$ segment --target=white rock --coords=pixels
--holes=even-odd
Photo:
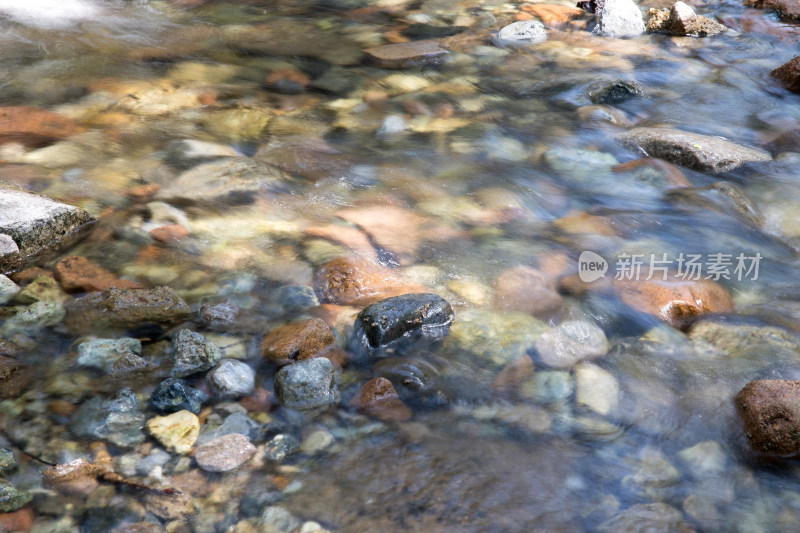
[[[4,304],[8,302],[16,296],[20,291],[20,287],[5,275],[0,274],[0,304]]]
[[[608,415],[618,406],[620,391],[618,382],[609,372],[595,365],[588,363],[582,363],[575,368],[576,385],[576,400],[578,404],[584,406],[601,415]]]
[[[498,33],[496,37],[492,39],[493,44],[499,47],[512,46],[523,46],[539,44],[547,41],[547,33],[542,23],[537,21],[518,21],[502,28]]]
[[[601,356],[607,353],[609,347],[607,339],[602,329],[590,322],[582,321],[566,321],[554,328],[545,332],[536,340],[535,345],[540,360],[548,366],[558,368],[567,368],[584,359]]]
[[[631,0],[606,0],[601,10],[596,14],[597,22],[594,32],[599,35],[616,38],[627,37],[633,37],[642,34],[645,30],[645,26],[641,12],[638,6]]]
[[[701,442],[691,447],[682,450],[677,454],[687,465],[694,475],[701,476],[705,474],[718,473],[724,471],[727,458],[720,444],[715,441],[710,440]]]

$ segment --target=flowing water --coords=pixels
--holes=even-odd
[[[0,106],[33,105],[69,116],[81,131],[47,146],[0,145],[2,180],[86,209],[102,219],[91,235],[63,254],[84,256],[145,287],[170,285],[197,311],[202,304],[227,299],[246,311],[213,338],[258,370],[257,385],[271,394],[276,367],[260,361],[258,343],[265,334],[296,318],[327,316],[344,348],[358,307],[319,307],[307,288],[317,267],[341,255],[364,254],[451,302],[456,314],[451,333],[440,348],[405,354],[388,375],[420,380],[400,395],[414,411],[410,421],[381,423],[347,406],[375,369],[352,362],[337,376],[342,403],[322,413],[302,414],[273,406],[270,412],[233,402],[209,403],[202,417],[209,428],[233,412],[247,410],[260,427],[257,445],[282,432],[304,442],[304,450],[279,462],[260,457],[228,474],[203,474],[190,459],[172,454],[149,470],[135,466],[159,450],[154,440],[129,448],[109,446],[116,472],[154,485],[180,487],[192,504],[179,510],[159,504],[160,496],[106,483],[78,495],[41,486],[40,464],[17,451],[20,468],[5,478],[33,495],[34,531],[108,531],[124,522],[150,522],[171,531],[291,531],[307,520],[337,532],[409,531],[548,532],[706,531],[769,532],[800,530],[800,469],[792,459],[766,460],[751,453],[732,399],[748,381],[761,378],[800,379],[800,303],[797,144],[769,145],[800,120],[800,97],[779,87],[768,73],[794,56],[800,27],[732,0],[693,3],[698,12],[728,24],[728,33],[702,38],[647,34],[631,39],[599,38],[584,29],[588,15],[553,29],[543,44],[517,48],[493,47],[490,34],[512,21],[522,5],[484,0],[155,1],[0,0]],[[144,404],[162,376],[119,381],[75,364],[76,336],[57,324],[20,339],[24,361],[40,370],[23,395],[0,403],[10,443],[53,463],[88,456],[90,443],[67,430],[73,408],[129,385]],[[680,254],[700,254],[708,269],[712,254],[730,254],[728,276],[717,280],[732,295],[734,311],[714,315],[704,334],[672,327],[623,303],[603,281],[577,282],[578,257],[589,250],[610,261],[605,281],[619,274],[624,254],[667,255],[674,269]],[[614,167],[643,157],[616,138],[632,126],[667,126],[771,149],[774,161],[753,162],[717,175],[655,163]],[[552,364],[535,338],[564,321],[596,323],[608,339],[579,341],[592,363]],[[220,157],[278,165],[258,188],[238,188],[184,172]],[[365,48],[434,36],[449,53],[435,60],[384,69],[361,53]],[[637,83],[645,95],[605,106],[591,102],[594,90],[620,79]],[[157,361],[174,331],[139,331],[147,355]],[[183,239],[154,241],[148,231],[176,222],[189,230]],[[185,139],[214,143],[212,157],[186,155]],[[734,271],[737,255],[759,259],[757,271]],[[553,290],[526,292],[526,274]],[[190,328],[206,334],[212,328],[198,320]],[[641,11],[669,4],[644,2]]]

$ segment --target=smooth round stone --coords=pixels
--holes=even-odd
[[[544,333],[536,340],[535,345],[540,360],[548,366],[558,368],[568,368],[584,359],[596,357],[604,355],[609,349],[608,341],[602,329],[592,323],[584,321],[567,321]]]
[[[233,433],[217,438],[202,446],[196,447],[194,451],[194,457],[201,469],[208,472],[225,472],[233,470],[246,462],[256,453],[256,449],[245,435],[238,433]]]
[[[334,443],[335,437],[330,432],[323,430],[315,430],[305,437],[301,445],[301,451],[308,455],[313,455],[327,448]]]
[[[514,46],[523,46],[539,44],[547,41],[547,33],[542,23],[537,21],[518,21],[504,27],[498,32],[497,36],[492,39],[492,43],[499,47]]]
[[[252,392],[255,387],[255,372],[250,366],[243,362],[231,359],[227,359],[222,361],[213,369],[208,373],[207,378],[210,389],[219,397],[230,398],[234,398],[246,395]]]
[[[576,390],[576,404],[586,407],[599,414],[605,416],[613,412],[619,404],[620,389],[619,384],[612,374],[597,366],[589,363],[582,363],[575,368]]]
[[[545,403],[552,403],[565,400],[571,397],[575,388],[575,383],[574,379],[569,372],[561,371],[541,371],[536,373],[522,383],[518,391],[520,396]]]

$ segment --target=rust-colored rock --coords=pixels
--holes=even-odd
[[[655,315],[671,326],[682,329],[699,316],[714,313],[725,313],[733,311],[733,301],[727,290],[720,285],[710,280],[686,280],[675,278],[662,279],[658,276],[646,281],[646,274],[643,270],[639,280],[614,280],[614,287],[623,302],[640,311]]]
[[[499,275],[495,282],[495,307],[499,309],[525,312],[541,318],[546,317],[561,308],[564,300],[557,291],[557,283],[555,277],[533,268],[525,266],[520,266],[509,269]]]
[[[29,366],[24,365],[9,357],[4,356],[0,356],[0,399],[14,398],[24,392],[32,377],[32,371]]]
[[[410,408],[403,403],[391,382],[387,378],[377,377],[367,382],[351,400],[350,406],[360,410],[372,417],[385,421],[402,421],[410,419],[412,415]]]
[[[31,507],[26,507],[13,512],[0,513],[0,533],[25,532],[29,531],[33,526],[34,513]]]
[[[767,455],[784,456],[797,455],[800,451],[800,381],[780,380],[757,380],[749,383],[736,395],[735,402],[740,415],[744,422],[747,437],[754,450]]]
[[[28,146],[41,146],[53,141],[67,137],[79,131],[78,127],[73,120],[65,116],[42,109],[30,106],[9,106],[0,108],[0,144],[14,142],[21,143]]]
[[[53,277],[52,273],[39,267],[30,267],[11,274],[8,276],[16,283],[23,285],[27,284],[42,276],[48,276]]]
[[[56,264],[54,270],[54,276],[64,290],[68,292],[80,292],[103,291],[114,287],[124,289],[141,288],[138,284],[132,281],[118,278],[113,274],[98,264],[82,256],[71,256],[63,259]]]
[[[448,53],[448,51],[439,46],[438,42],[431,40],[421,40],[405,43],[392,44],[368,48],[363,51],[375,61],[379,65],[385,67],[402,67],[417,66],[426,63],[436,61],[442,56]]]
[[[793,92],[800,93],[800,56],[796,56],[773,71],[769,74],[778,79],[785,88]]]
[[[544,25],[553,28],[562,28],[573,25],[575,19],[581,17],[583,13],[580,9],[561,5],[547,4],[527,4],[520,7],[523,12],[528,13],[539,18]]]
[[[793,21],[800,20],[800,0],[746,0],[745,4],[753,7],[765,9],[771,9],[777,11],[779,16],[782,20]]]
[[[247,396],[241,398],[237,401],[241,405],[248,411],[260,411],[267,412],[272,408],[273,393],[262,387],[257,387],[254,392]]]
[[[297,69],[291,68],[280,68],[272,71],[265,79],[265,83],[267,87],[282,93],[295,94],[302,92],[309,84],[312,80],[306,74]]]
[[[395,271],[381,266],[375,263],[361,259],[342,257],[328,262],[317,271],[314,281],[314,288],[321,302],[332,303],[343,305],[363,306],[387,298],[404,294],[427,292],[424,286],[405,280]]]
[[[177,224],[170,224],[156,228],[155,228],[149,232],[152,237],[159,242],[168,243],[176,242],[189,236],[190,232],[183,225]]]
[[[287,365],[295,361],[312,357],[319,351],[335,342],[335,338],[329,326],[322,319],[314,318],[290,323],[271,332],[264,338],[261,348],[263,357],[274,364],[282,366]]]

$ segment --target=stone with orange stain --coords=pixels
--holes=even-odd
[[[190,232],[187,228],[180,224],[170,224],[153,229],[148,233],[156,240],[163,243],[173,243],[181,240],[189,236]]]
[[[427,292],[424,286],[404,279],[396,271],[381,266],[376,263],[357,258],[339,257],[325,264],[316,272],[314,280],[314,288],[321,302],[355,306],[364,306],[383,299],[404,294]]]
[[[704,279],[694,280],[686,280],[676,277],[668,277],[665,281],[660,274],[647,281],[648,272],[642,272],[638,280],[614,280],[614,288],[622,301],[637,310],[654,315],[673,327],[680,328],[687,326],[697,317],[708,314],[733,312],[734,307],[732,298],[726,289],[713,281]]]
[[[48,276],[53,277],[53,273],[39,267],[30,267],[18,272],[10,274],[10,278],[15,282],[19,284],[27,284],[42,276]]]
[[[72,119],[65,116],[42,109],[30,106],[9,106],[0,108],[0,144],[15,142],[30,146],[41,146],[56,140],[65,138],[81,130]]]
[[[297,360],[308,359],[324,348],[335,343],[335,338],[331,329],[324,321],[318,318],[299,320],[286,325],[275,330],[266,335],[261,346],[262,356],[272,363],[281,366],[287,365]]]
[[[56,264],[54,270],[54,276],[64,290],[68,292],[79,292],[102,291],[107,290],[113,287],[132,289],[142,287],[133,281],[118,278],[113,274],[99,265],[82,256],[71,256],[63,259]]]
[[[528,13],[539,18],[544,25],[554,28],[563,28],[572,24],[578,18],[582,16],[583,12],[579,9],[562,5],[548,4],[526,4],[520,7],[523,13]]]
[[[377,377],[368,381],[351,400],[350,406],[359,410],[377,419],[385,421],[404,421],[410,419],[413,413],[410,408],[403,403],[391,382],[387,378]]]
[[[0,533],[25,532],[29,531],[33,526],[34,513],[32,507],[25,507],[14,512],[0,513]]]
[[[525,312],[544,319],[560,309],[563,304],[563,299],[557,291],[557,281],[555,277],[539,270],[526,266],[519,266],[507,270],[500,274],[495,282],[495,307],[499,309]]]

